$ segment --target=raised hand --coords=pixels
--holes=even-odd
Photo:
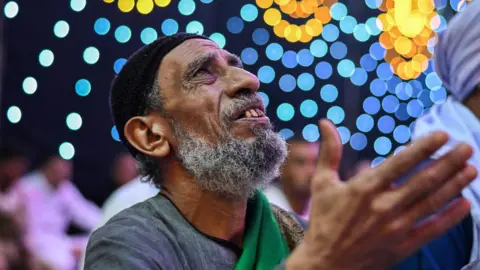
[[[391,185],[394,181],[400,178],[434,153],[448,141],[448,135],[440,132],[434,133],[416,142],[396,155],[391,157],[375,168],[365,170],[346,182],[340,181],[338,172],[342,151],[342,146],[334,125],[324,119],[320,123],[322,140],[317,170],[312,182],[312,207],[309,226],[304,242],[293,252],[287,263],[287,269],[387,269],[406,257],[434,238],[441,235],[464,218],[469,213],[469,202],[462,198],[457,198],[463,189],[475,178],[477,173],[475,168],[466,163],[472,154],[472,150],[468,145],[460,144],[442,158],[427,165],[412,176],[408,181],[401,185]]]

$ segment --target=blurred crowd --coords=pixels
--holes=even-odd
[[[137,172],[137,162],[129,153],[120,153],[112,163],[111,178],[117,188],[100,207],[85,198],[72,182],[73,161],[62,159],[57,153],[47,153],[40,157],[34,169],[29,171],[31,163],[29,156],[22,148],[11,145],[0,145],[0,269],[66,270],[83,268],[83,259],[89,234],[122,210],[156,195],[159,190],[150,184],[142,182]],[[305,141],[302,137],[294,137],[288,140],[290,155],[283,167],[281,177],[265,189],[265,193],[271,202],[308,219],[310,203],[310,182],[315,169],[319,148],[318,143]],[[361,161],[354,169],[345,173],[352,174],[371,164],[367,161]],[[81,229],[79,233],[71,234],[68,229],[72,224]]]

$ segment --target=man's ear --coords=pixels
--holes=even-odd
[[[139,116],[131,118],[126,124],[124,128],[124,134],[129,143],[137,150],[149,156],[158,157],[166,157],[170,152],[170,145],[168,139],[168,130],[169,126],[167,121],[162,117],[156,114],[151,114],[146,116]]]

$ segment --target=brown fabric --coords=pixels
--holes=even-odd
[[[275,205],[271,205],[271,209],[274,216],[279,226],[280,230],[286,241],[289,249],[292,251],[300,244],[303,239],[304,235],[304,231],[303,227],[298,220],[286,211]]]

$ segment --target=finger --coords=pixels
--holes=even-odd
[[[324,119],[319,122],[319,126],[322,140],[321,140],[319,156],[317,167],[317,171],[326,170],[332,170],[337,171],[339,167],[342,154],[342,145],[338,133],[334,124],[327,120]]]
[[[368,175],[373,175],[376,177],[356,177],[357,180],[371,182],[371,185],[375,187],[383,187],[390,186],[393,181],[400,178],[405,173],[409,171],[436,152],[439,148],[447,142],[449,136],[444,132],[434,132],[420,139],[400,152],[396,155],[390,157],[381,164],[372,170],[372,172]]]
[[[394,251],[399,257],[406,257],[430,241],[445,233],[447,231],[463,220],[468,214],[470,210],[470,204],[466,199],[460,198],[450,203],[444,211],[426,220],[414,227],[414,229],[409,232],[401,243],[395,246]]]
[[[439,211],[443,207],[450,201],[455,198],[459,196],[464,188],[470,184],[477,176],[477,169],[471,165],[467,165],[462,171],[458,173],[451,179],[445,182],[445,183],[442,187],[419,203],[411,205],[409,209],[406,214],[407,218],[413,223],[429,215]]]
[[[460,177],[464,176],[461,172],[465,167],[468,160],[472,154],[472,148],[465,144],[459,144],[451,151],[438,160],[428,165],[413,176],[405,183],[394,190],[390,199],[393,205],[395,205],[399,207],[407,205],[417,200],[421,200],[442,186],[457,183],[454,181],[445,181],[448,179],[455,176],[458,172]]]

